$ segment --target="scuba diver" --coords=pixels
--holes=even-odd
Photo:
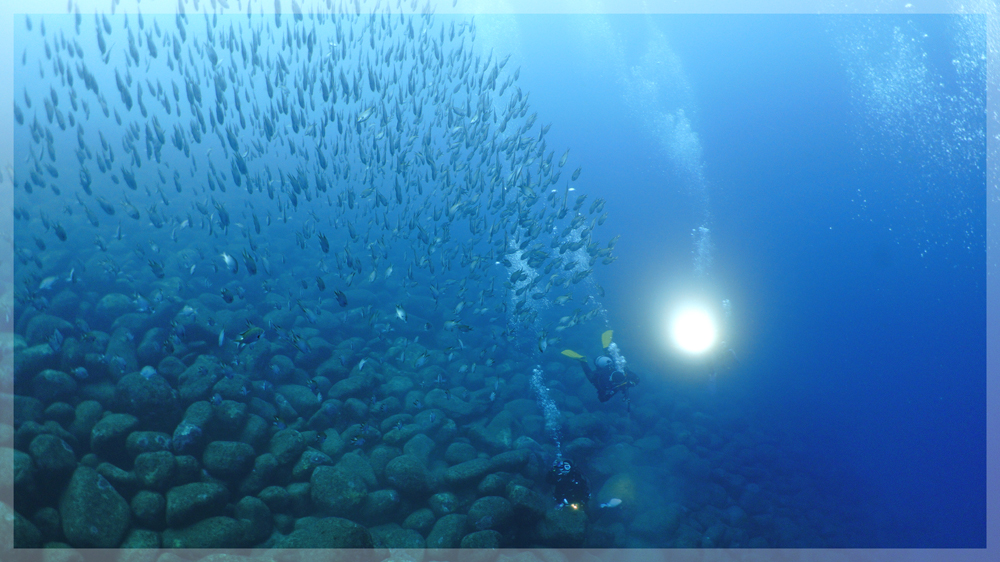
[[[586,507],[590,497],[589,485],[582,472],[566,459],[558,458],[554,462],[551,469],[546,477],[546,482],[554,486],[554,497],[557,503],[556,509],[567,507],[576,510]]]
[[[571,350],[562,350],[563,355],[579,360],[582,369],[587,379],[595,388],[600,402],[607,402],[620,391],[630,410],[629,389],[639,383],[639,376],[624,365],[624,359],[621,359],[622,368],[618,369],[615,360],[605,354],[595,359],[593,368],[585,357]],[[612,331],[608,330],[602,334],[602,343],[604,348],[609,350],[612,356],[618,355],[617,348],[611,341]]]

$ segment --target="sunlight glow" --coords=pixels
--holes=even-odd
[[[711,348],[716,341],[717,333],[715,323],[709,313],[704,310],[695,308],[690,308],[681,311],[673,317],[670,330],[674,343],[684,352],[695,354],[700,354]]]

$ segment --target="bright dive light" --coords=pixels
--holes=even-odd
[[[713,320],[709,314],[703,310],[697,309],[688,309],[681,312],[674,318],[671,330],[672,336],[676,344],[685,352],[697,354],[706,351],[715,343],[716,335],[716,330]]]

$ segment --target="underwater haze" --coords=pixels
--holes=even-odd
[[[986,20],[984,15],[792,15],[464,14],[462,3],[182,1],[157,15],[133,7],[14,17],[14,163],[2,173],[4,190],[13,191],[13,285],[0,287],[0,319],[12,333],[15,547],[312,548],[986,548]]]

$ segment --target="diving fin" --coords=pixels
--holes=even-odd
[[[585,357],[579,354],[572,350],[566,349],[561,352],[562,355],[575,359],[580,360],[586,360]]]
[[[603,333],[601,337],[602,341],[602,348],[606,348],[611,344],[612,338],[613,330],[608,330]]]

